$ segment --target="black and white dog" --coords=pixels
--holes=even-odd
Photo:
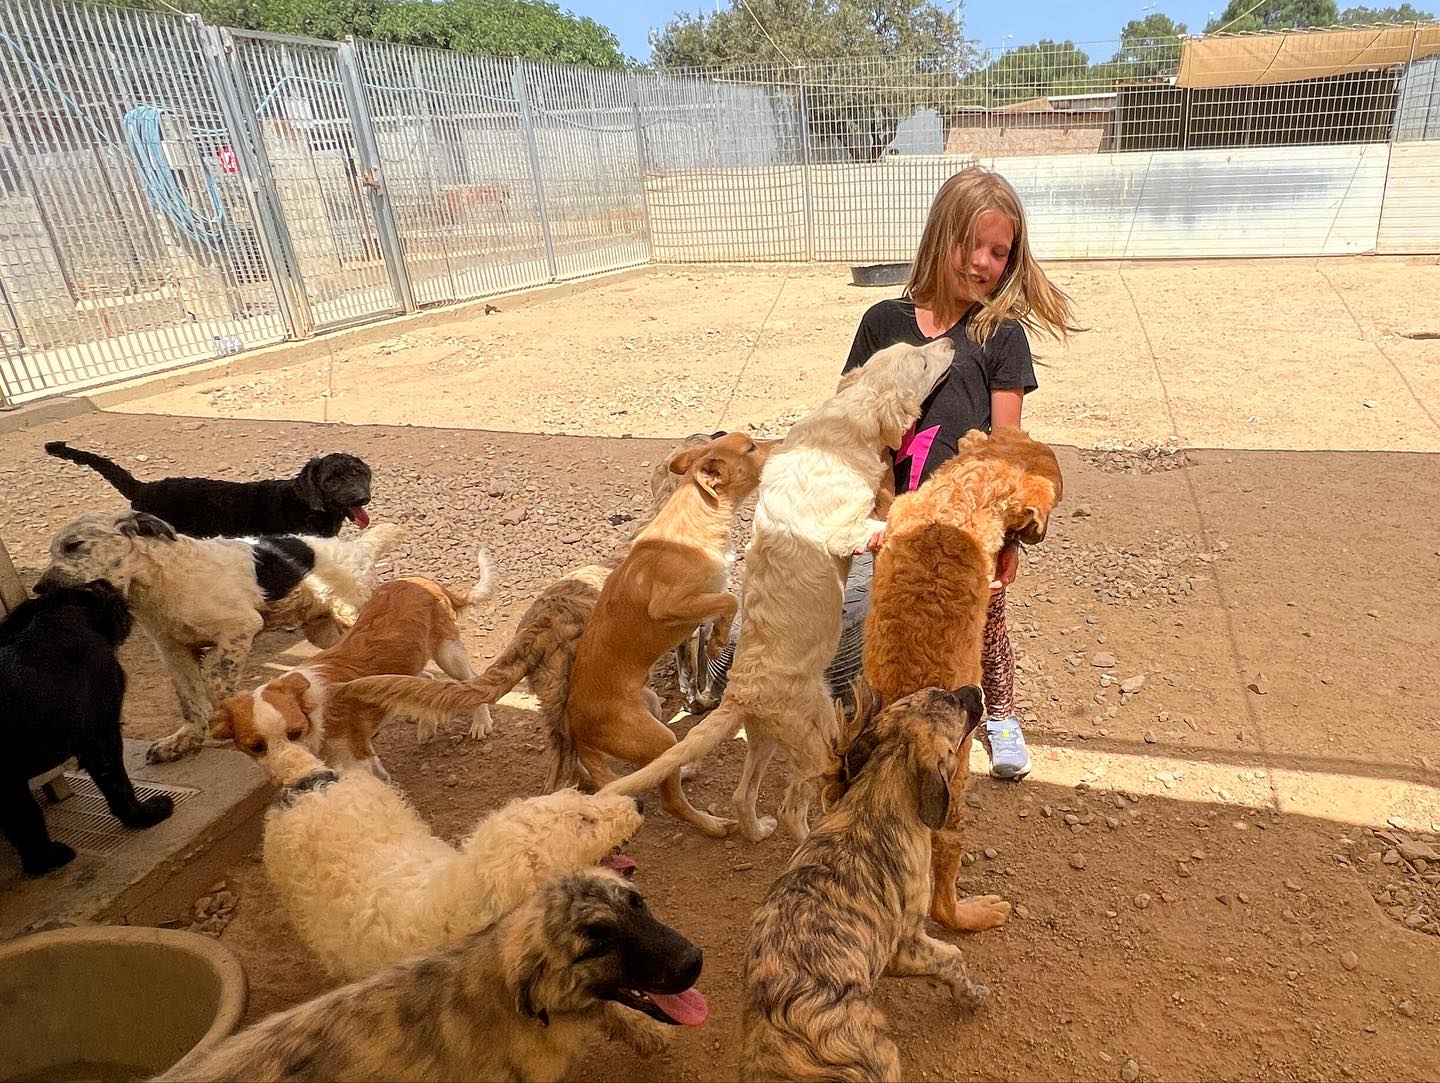
[[[323,537],[336,537],[347,518],[363,530],[370,524],[365,508],[371,498],[371,469],[362,459],[341,452],[310,459],[295,478],[241,482],[182,477],[143,482],[108,458],[55,441],[44,444],[47,454],[94,469],[126,498],[135,510],[148,513],[168,523],[179,533],[198,538],[298,534]]]
[[[38,593],[104,579],[120,591],[156,646],[174,684],[184,724],[147,753],[150,762],[167,762],[200,748],[216,705],[234,693],[255,636],[265,627],[301,626],[312,643],[323,648],[334,644],[378,585],[375,561],[399,542],[400,527],[380,522],[354,539],[290,536],[243,539],[198,539],[176,533],[170,525],[147,513],[133,512],[83,516],[63,526],[51,541],[50,562],[34,588]]]
[[[139,801],[123,766],[121,711],[127,680],[115,652],[131,631],[131,618],[124,597],[106,581],[101,580],[76,588],[60,588],[23,603],[0,623],[0,784],[0,829],[18,850],[25,872],[36,876],[67,864],[76,855],[70,847],[49,838],[43,813],[27,785],[30,778],[57,767],[73,755],[93,779],[114,815],[128,826],[144,829],[170,816],[173,801],[162,795]]]

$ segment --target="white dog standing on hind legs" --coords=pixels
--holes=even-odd
[[[355,539],[280,536],[251,539],[196,539],[177,534],[165,522],[143,512],[84,516],[63,526],[51,541],[49,565],[35,586],[37,591],[107,578],[125,597],[136,618],[151,637],[174,686],[184,724],[149,748],[149,762],[173,761],[201,747],[215,707],[234,691],[256,635],[263,630],[300,622],[309,640],[322,648],[332,645],[376,587],[375,561],[399,541],[401,527],[379,523]]]
[[[775,819],[757,815],[758,792],[769,764],[782,748],[790,755],[790,777],[778,815],[797,842],[806,838],[815,776],[825,762],[835,729],[834,705],[824,675],[841,635],[844,586],[853,552],[870,534],[877,491],[890,465],[886,451],[896,449],[921,411],[922,403],[948,373],[955,347],[943,338],[923,347],[897,345],[878,352],[866,365],[843,378],[836,393],[816,411],[797,422],[768,460],[760,482],[752,541],[745,556],[740,636],[721,704],[673,747],[644,767],[604,787],[602,794],[637,794],[658,784],[670,772],[697,761],[744,727],[747,741],[746,760],[733,802],[741,831],[753,842],[774,831]]]

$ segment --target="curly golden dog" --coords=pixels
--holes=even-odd
[[[876,557],[870,607],[865,626],[864,676],[882,702],[891,702],[925,687],[952,687],[979,682],[986,611],[998,554],[1008,535],[1033,544],[1044,538],[1051,510],[1061,497],[1062,477],[1053,451],[1017,429],[999,428],[988,436],[977,430],[965,435],[955,456],[917,490],[897,498],[888,515],[886,540]],[[952,816],[935,835],[933,919],[948,927],[972,932],[997,927],[1008,918],[1011,905],[992,895],[958,900],[955,882],[962,852],[959,817],[962,801],[951,802]],[[963,792],[968,774],[968,743],[953,781],[957,796]]]
[[[972,1009],[988,1000],[987,989],[969,979],[958,947],[929,937],[923,928],[931,892],[930,834],[946,821],[962,750],[983,713],[981,689],[970,685],[952,692],[929,688],[900,700],[866,722],[863,707],[850,734],[839,739],[829,790],[841,794],[795,853],[785,873],[770,888],[753,917],[744,954],[741,1074],[745,1080],[900,1080],[897,1047],[883,1034],[883,1016],[871,1001],[879,976],[934,977],[948,984],[958,1005]]]

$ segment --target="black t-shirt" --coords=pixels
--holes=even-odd
[[[919,421],[910,429],[895,456],[896,494],[915,489],[956,452],[959,440],[971,429],[991,430],[991,389],[1021,388],[1026,394],[1038,387],[1025,329],[1015,320],[1005,320],[982,348],[964,333],[969,314],[943,335],[955,343],[955,356],[948,376],[924,404]],[[891,299],[874,304],[862,317],[843,373],[863,365],[875,352],[900,342],[918,346],[934,341],[920,332],[911,302]]]

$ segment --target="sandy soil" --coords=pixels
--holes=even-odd
[[[1000,893],[1019,905],[1008,927],[962,940],[973,972],[992,987],[994,1004],[976,1018],[957,1017],[946,994],[926,982],[883,982],[879,999],[913,1079],[1103,1079],[1138,1078],[1434,1078],[1440,985],[1440,864],[1398,858],[1397,843],[1440,836],[1440,734],[1437,467],[1440,343],[1398,334],[1440,329],[1440,268],[1359,260],[1329,263],[1061,267],[1095,331],[1050,356],[1027,414],[1036,433],[1060,446],[1067,499],[1012,594],[1012,622],[1036,771],[1021,785],[973,784],[964,890]],[[76,512],[120,506],[95,476],[41,456],[40,442],[60,438],[107,452],[144,475],[268,476],[332,448],[361,453],[376,470],[374,517],[410,528],[393,570],[468,581],[476,542],[492,550],[503,589],[467,631],[476,662],[492,657],[527,601],[560,572],[607,554],[645,504],[647,468],[676,435],[717,424],[777,426],[825,395],[866,294],[822,270],[670,272],[412,337],[335,359],[334,373],[272,371],[221,387],[167,393],[106,413],[0,436],[0,532],[24,575],[38,571],[51,532]],[[712,1021],[648,1063],[612,1043],[589,1052],[576,1075],[589,1080],[735,1078],[740,954],[750,909],[787,860],[787,843],[701,840],[656,811],[631,850],[654,910],[704,947]],[[476,744],[454,726],[422,748],[407,727],[391,727],[378,742],[389,770],[440,834],[453,838],[513,795],[537,792],[544,772],[542,735],[527,697],[505,700],[495,736]],[[291,933],[257,862],[249,861],[228,877],[239,904],[221,936],[247,966],[255,1018],[326,986]],[[132,680],[127,733],[152,738],[175,726],[173,696],[139,636],[123,653]],[[698,803],[727,807],[742,750],[732,743],[690,787]],[[253,681],[306,653],[283,636],[263,637],[248,676]],[[1139,694],[1121,697],[1114,682],[1143,674]],[[1267,327],[1254,298],[1277,298]],[[1129,440],[1139,453],[1095,450]]]

